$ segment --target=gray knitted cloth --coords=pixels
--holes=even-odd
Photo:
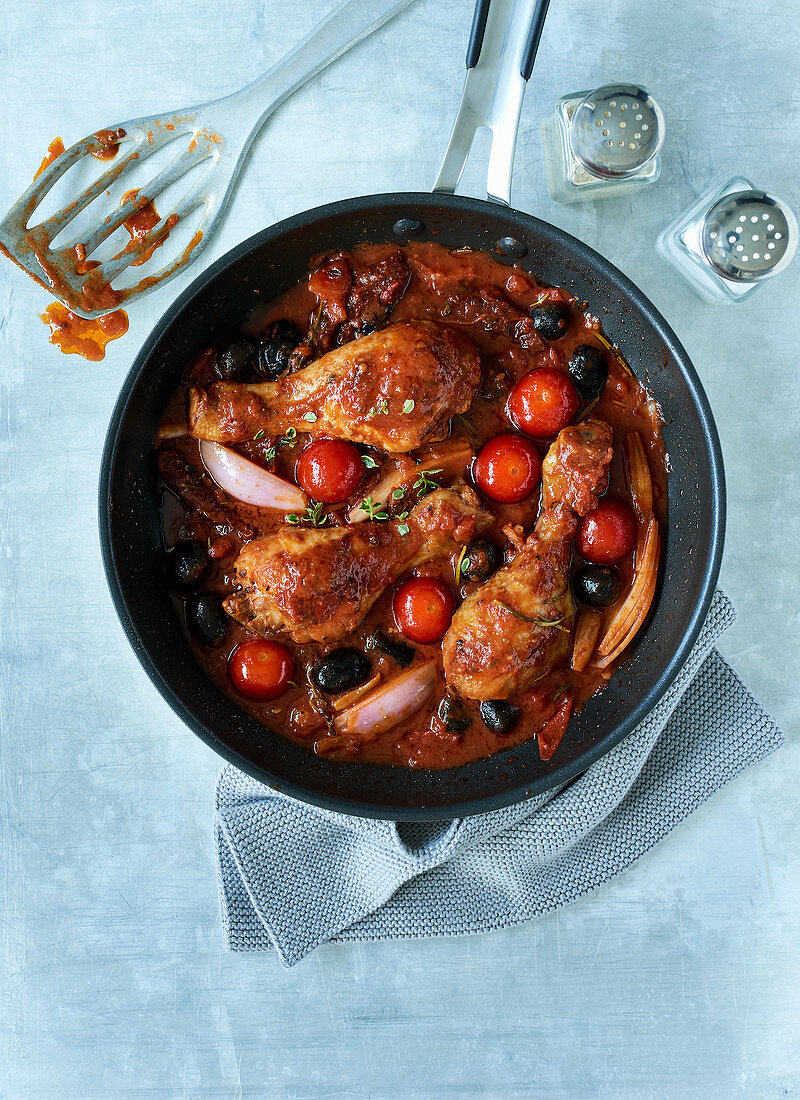
[[[579,897],[624,869],[725,784],[783,744],[783,734],[716,651],[713,644],[736,616],[725,595],[717,592],[707,621],[689,659],[663,700],[629,736],[568,787],[502,810],[450,822],[394,823],[352,817],[310,807],[275,792],[228,765],[221,773],[217,789],[215,824],[222,920],[229,949],[239,951],[275,948],[283,965],[292,966],[326,940],[373,940],[476,933],[519,924]]]

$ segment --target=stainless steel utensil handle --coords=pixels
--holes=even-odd
[[[226,98],[226,107],[231,108],[235,106],[250,109],[254,101],[265,105],[256,127],[276,107],[315,75],[410,4],[414,0],[347,0],[322,21],[300,42],[268,71],[240,91]]]
[[[467,57],[467,74],[459,108],[448,146],[433,190],[453,193],[457,187],[478,129],[486,126],[493,133],[487,173],[487,199],[510,205],[511,181],[520,112],[527,82],[531,72],[550,0],[477,0]]]

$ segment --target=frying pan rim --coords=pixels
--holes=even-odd
[[[110,420],[102,454],[98,490],[98,521],[103,565],[115,609],[130,645],[152,683],[182,721],[221,757],[270,788],[328,810],[380,820],[451,820],[511,805],[572,781],[619,743],[639,724],[668,691],[697,639],[713,599],[723,551],[727,494],[719,435],[703,385],[685,349],[662,315],[634,283],[601,254],[560,228],[530,214],[486,201],[447,193],[403,192],[353,197],[318,206],[274,223],[231,248],[199,275],[166,309],[143,343],[123,383]],[[501,792],[444,805],[396,806],[325,794],[287,780],[248,760],[197,719],[156,665],[129,612],[112,539],[113,514],[111,483],[121,431],[131,396],[158,345],[180,314],[217,276],[246,255],[285,234],[331,216],[356,216],[393,207],[430,207],[433,203],[443,211],[461,211],[495,217],[500,213],[521,228],[543,229],[572,260],[587,261],[615,286],[619,286],[633,302],[638,313],[657,334],[678,365],[702,428],[701,441],[709,459],[712,509],[704,518],[709,527],[709,547],[701,591],[681,641],[669,658],[660,676],[613,731],[600,736],[573,760],[529,782],[512,783]]]

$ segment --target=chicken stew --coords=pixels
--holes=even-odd
[[[370,244],[317,259],[307,279],[254,311],[239,331],[195,358],[165,411],[157,435],[167,579],[197,658],[215,683],[260,722],[329,759],[426,768],[457,767],[537,736],[542,759],[552,758],[576,709],[605,684],[646,618],[655,595],[666,506],[666,464],[658,407],[579,302],[484,253],[415,242],[406,246]]]

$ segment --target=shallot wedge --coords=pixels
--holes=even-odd
[[[334,718],[334,728],[347,739],[365,742],[374,740],[383,733],[398,725],[422,707],[433,693],[436,677],[436,663],[431,661],[407,671],[376,690]]]
[[[338,712],[348,708],[354,704],[366,694],[376,688],[381,681],[381,677],[380,673],[376,673],[373,677],[366,682],[339,696],[334,700],[332,705],[334,710]]]
[[[637,431],[632,431],[626,435],[623,441],[623,455],[625,472],[633,505],[640,523],[648,522],[653,510],[653,494],[651,473],[641,437]]]
[[[413,462],[409,457],[403,456],[405,460],[401,468],[395,470],[380,481],[370,492],[371,497],[385,507],[392,499],[392,494],[398,490],[408,490],[422,473],[430,473],[433,479],[464,476],[473,458],[473,447],[466,441],[459,441],[433,447],[417,462]],[[368,512],[359,504],[349,510],[347,518],[350,523],[360,523],[370,518]]]
[[[659,534],[657,521],[651,516],[647,529],[630,591],[611,621],[605,634],[597,647],[598,659],[594,662],[598,668],[606,668],[630,643],[646,617],[654,596],[657,578],[659,558]]]
[[[579,615],[575,629],[571,662],[572,669],[577,672],[585,671],[594,652],[595,646],[602,622],[601,612],[585,609]]]
[[[537,733],[537,738],[541,760],[546,761],[551,759],[565,734],[573,711],[574,697],[569,693],[563,700],[554,714]]]
[[[296,486],[273,474],[229,448],[213,442],[202,440],[199,445],[204,466],[216,484],[236,499],[252,505],[289,512],[303,512],[307,505],[306,495]]]

